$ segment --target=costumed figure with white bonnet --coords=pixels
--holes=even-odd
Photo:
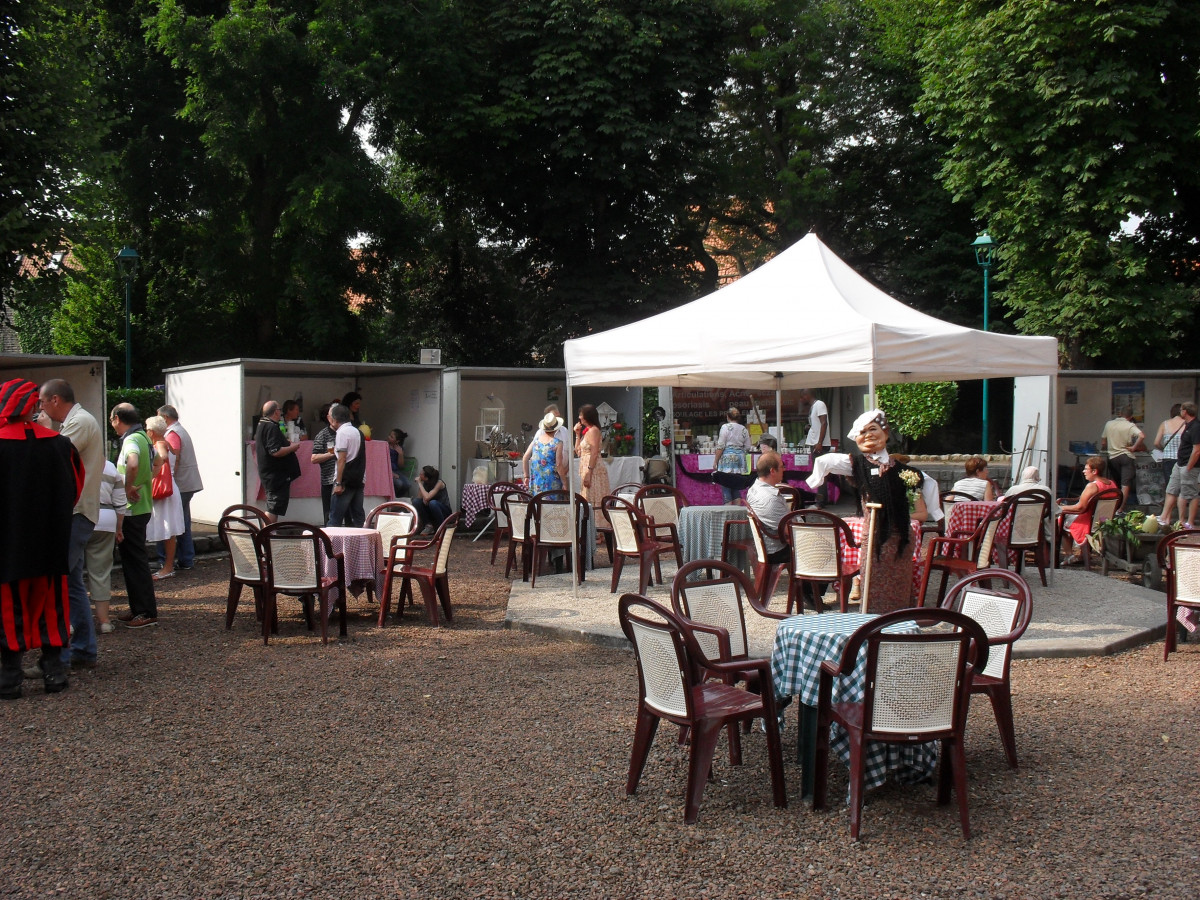
[[[918,494],[935,519],[942,519],[937,482],[915,469],[891,457],[886,448],[889,432],[885,412],[875,408],[857,418],[848,434],[858,448],[850,454],[829,453],[817,458],[807,484],[814,491],[821,486],[829,475],[851,476],[863,502],[880,505],[876,517],[869,591],[869,612],[882,613],[913,606],[913,548],[910,522],[912,511],[909,502],[909,491]]]

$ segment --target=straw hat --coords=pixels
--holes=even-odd
[[[564,420],[553,413],[547,413],[541,421],[540,425],[543,430],[549,433],[555,432],[558,428],[563,426]]]

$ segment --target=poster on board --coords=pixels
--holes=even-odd
[[[1112,381],[1112,414],[1114,418],[1122,415],[1126,407],[1131,408],[1134,421],[1139,424],[1144,424],[1145,408],[1145,381],[1129,381]]]

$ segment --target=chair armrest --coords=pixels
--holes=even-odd
[[[758,598],[747,596],[748,601],[756,613],[763,617],[776,620],[781,620],[793,617],[793,614],[775,611],[763,606]]]
[[[705,624],[689,620],[688,625],[689,630],[710,634],[717,638],[720,657],[718,661],[711,661],[700,651],[703,666],[708,669],[719,670],[732,656],[728,630],[720,626]]]
[[[956,548],[961,548],[965,550],[971,542],[969,538],[965,537],[961,538],[955,537],[934,537],[930,541],[927,547],[927,560],[931,560],[936,555],[950,556]],[[943,547],[947,552],[938,553]]]

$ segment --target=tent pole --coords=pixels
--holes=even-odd
[[[877,403],[875,393],[875,379],[873,370],[868,373],[868,383],[869,403],[868,408],[871,409],[877,408]]]
[[[781,397],[782,393],[781,388],[781,374],[776,375],[777,385],[775,393],[776,407],[775,413],[776,423],[778,428],[777,443],[783,443],[782,410]]]
[[[582,564],[578,548],[577,531],[576,527],[578,512],[575,497],[573,478],[575,463],[572,449],[567,451],[568,459],[568,473],[567,486],[572,526],[572,533],[576,536],[574,552],[570,554],[572,563],[570,570],[572,582],[572,594],[574,602],[578,606],[579,594],[578,590],[579,580],[576,576],[576,567]],[[571,421],[571,415],[574,408],[572,387],[569,378],[567,382],[566,409],[565,421]]]

